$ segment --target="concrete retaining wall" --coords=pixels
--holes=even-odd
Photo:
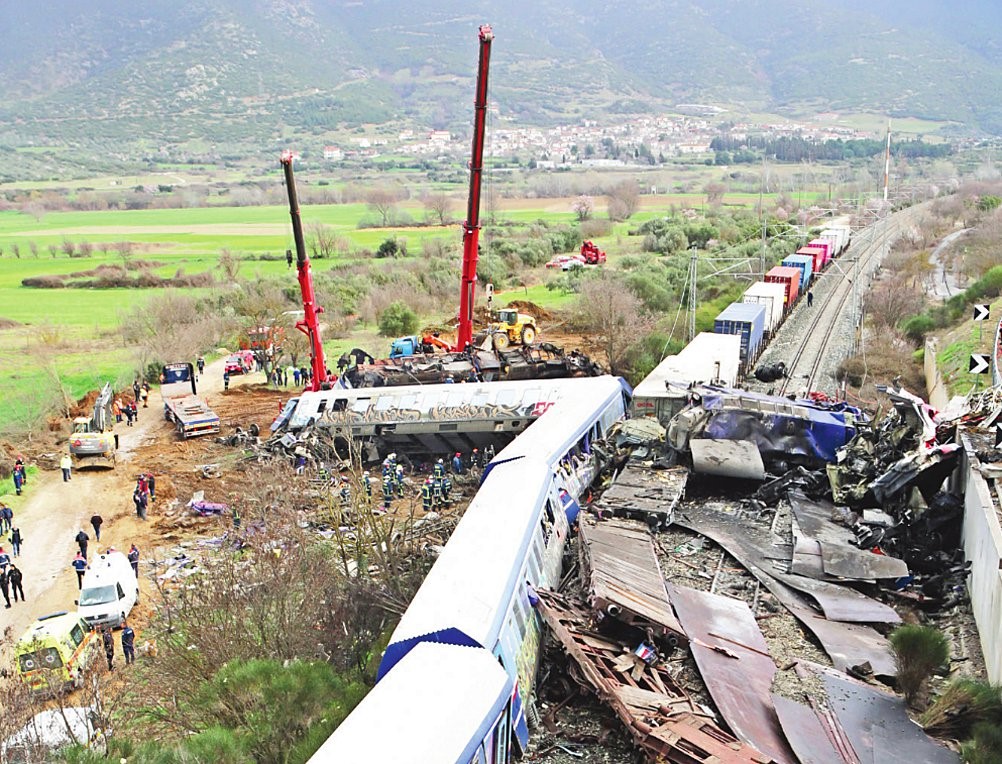
[[[925,341],[924,362],[924,373],[928,394],[928,402],[939,411],[946,409],[950,397],[944,380],[937,365],[936,360],[938,349],[938,343],[935,338],[929,337]]]
[[[1002,525],[999,521],[992,495],[993,489],[978,469],[978,462],[969,439],[962,437],[964,450],[959,477],[959,491],[964,494],[965,508],[963,530],[963,541],[966,558],[972,563],[968,585],[989,679],[993,683],[1002,683],[1002,569]]]

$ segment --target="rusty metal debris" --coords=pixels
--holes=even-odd
[[[684,632],[673,611],[650,533],[644,526],[631,521],[613,520],[598,523],[587,518],[581,521],[579,547],[582,575],[586,588],[589,605],[598,612],[642,629],[650,628],[655,637],[673,646],[685,640]]]
[[[635,658],[629,647],[594,631],[585,608],[554,592],[540,590],[538,609],[547,625],[582,675],[584,683],[610,706],[627,728],[633,740],[652,760],[677,764],[768,764],[770,758],[738,740],[717,726],[674,680],[665,667],[656,663],[649,665]]]
[[[851,752],[851,748],[846,751],[837,750],[829,737],[825,726],[812,708],[773,693],[772,700],[782,729],[792,749],[803,764],[862,764]]]
[[[670,585],[669,595],[690,640],[690,647],[704,681],[719,711],[728,725],[740,739],[781,763],[796,762],[796,757],[783,736],[770,695],[776,667],[770,655],[768,646],[749,607],[742,601],[685,587]]]
[[[657,470],[630,463],[622,469],[613,482],[593,505],[593,511],[600,516],[612,516],[645,520],[651,528],[665,528],[673,522],[675,510],[684,495],[689,473],[687,469],[680,467]]]

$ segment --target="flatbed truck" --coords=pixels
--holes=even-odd
[[[163,366],[161,377],[161,393],[164,405],[164,416],[166,420],[174,423],[179,435],[186,439],[198,436],[220,432],[220,421],[218,416],[197,393],[196,380],[193,363],[174,363]]]

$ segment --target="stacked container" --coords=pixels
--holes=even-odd
[[[833,240],[819,237],[812,240],[808,243],[807,247],[818,247],[823,248],[824,252],[822,267],[832,260],[835,255],[835,243]],[[815,268],[815,272],[821,269],[819,268]]]
[[[742,302],[763,304],[766,308],[765,321],[765,330],[771,335],[781,323],[785,314],[786,286],[780,283],[756,282],[743,295]]]
[[[827,245],[823,246],[816,245],[812,243],[802,247],[796,251],[796,255],[806,255],[812,257],[812,273],[816,275],[822,270],[828,261],[827,256],[829,248]]]
[[[765,306],[757,303],[733,303],[716,317],[714,324],[714,333],[721,334],[734,334],[741,336],[741,361],[747,365],[755,359],[762,343],[765,323]]]
[[[776,266],[767,272],[764,277],[764,281],[768,283],[778,283],[783,284],[786,290],[786,308],[790,309],[798,299],[801,274],[800,269],[781,266]]]
[[[788,267],[794,267],[800,269],[800,293],[806,292],[811,280],[813,269],[813,256],[794,254],[786,258],[782,261],[782,265]]]

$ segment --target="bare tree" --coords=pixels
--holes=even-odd
[[[37,242],[32,239],[29,243],[29,248],[33,257],[37,259],[39,256],[39,250]]]
[[[219,262],[219,267],[223,272],[226,282],[234,285],[237,281],[240,267],[240,260],[234,256],[228,248],[224,248],[220,251]]]
[[[367,190],[365,197],[366,203],[369,209],[380,217],[382,227],[387,227],[396,215],[397,205],[403,196],[398,189],[382,186]]]
[[[74,242],[68,238],[64,238],[61,245],[61,248],[64,254],[71,258],[73,257],[76,250],[76,246]]]
[[[616,275],[609,271],[602,271],[582,283],[575,312],[578,323],[583,331],[593,336],[605,353],[612,374],[623,372],[625,359],[632,348],[649,330],[652,322],[643,311],[643,304]]]
[[[454,201],[445,191],[431,193],[425,194],[421,199],[423,205],[425,209],[426,217],[430,220],[434,220],[439,226],[444,226],[452,222],[452,210],[454,206]]]
[[[894,330],[902,320],[921,311],[924,305],[924,299],[922,291],[900,274],[896,274],[876,284],[869,294],[866,300],[867,313],[874,326],[881,331]]]
[[[53,259],[56,258],[58,251],[57,245],[50,243],[47,247],[48,252]]]
[[[629,219],[639,208],[640,189],[637,183],[631,180],[626,180],[617,184],[607,192],[609,219],[620,220]]]
[[[136,307],[122,319],[121,330],[124,344],[134,349],[138,367],[144,369],[153,364],[158,365],[188,358],[201,349],[215,346],[231,326],[217,313],[201,312],[198,297],[169,290],[149,300],[147,304]]]
[[[15,242],[11,246],[11,250],[15,257],[15,258],[20,259],[21,255],[20,254],[20,249],[19,244]]]
[[[132,242],[123,240],[115,243],[114,247],[122,260],[123,268],[127,270],[129,261],[134,252],[134,243]]]
[[[712,182],[707,184],[705,191],[707,196],[707,204],[712,207],[717,207],[721,205],[724,195],[727,190],[727,186],[722,183]]]
[[[338,254],[338,236],[333,228],[322,223],[314,222],[307,225],[306,234],[306,245],[310,255],[314,259],[332,258]]]

